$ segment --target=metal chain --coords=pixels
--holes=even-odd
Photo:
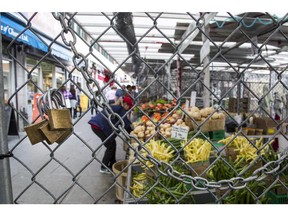
[[[285,160],[288,160],[288,154],[283,154],[279,159],[275,161],[271,161],[264,165],[264,166],[257,169],[252,173],[252,175],[246,178],[240,177],[234,177],[230,179],[217,181],[218,182],[211,181],[210,183],[206,178],[200,177],[194,177],[182,174],[173,169],[173,168],[168,162],[160,161],[155,158],[148,152],[146,159],[153,163],[157,169],[158,172],[176,179],[182,181],[183,183],[190,184],[197,189],[201,190],[205,190],[215,188],[225,188],[223,189],[231,188],[235,190],[244,189],[247,183],[255,180],[257,181],[261,181],[269,175],[277,174],[277,172],[280,168],[281,163]],[[167,174],[162,172],[164,171],[159,169],[161,167],[168,167]],[[263,173],[260,176],[259,173]],[[191,181],[187,181],[188,178]],[[272,167],[273,168],[267,168]]]

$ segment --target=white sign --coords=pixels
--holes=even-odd
[[[190,107],[195,107],[196,101],[196,91],[191,91],[190,103]]]
[[[202,63],[204,58],[210,53],[210,41],[207,39],[203,44],[202,48],[201,46],[200,55],[200,63]]]
[[[185,140],[187,139],[188,134],[189,130],[188,128],[184,128],[177,126],[172,126],[171,137],[176,139]]]
[[[189,105],[189,100],[186,99],[185,108],[186,111],[188,111]]]

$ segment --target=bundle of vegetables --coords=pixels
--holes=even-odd
[[[169,104],[167,100],[159,99],[154,102],[150,101],[150,102],[140,104],[141,109],[146,112],[165,112],[170,111],[176,104],[176,99],[173,99]],[[139,112],[139,108],[133,110],[136,112]]]
[[[147,195],[148,200],[149,204],[177,204],[175,203],[182,204],[194,204],[195,202],[193,195],[189,192],[189,187],[183,182],[169,176],[160,175],[158,179],[156,180],[148,176],[147,180],[147,184],[145,184],[146,188],[150,190],[150,191]],[[187,170],[183,164],[175,164],[177,165],[172,165],[173,169],[182,174],[190,175],[189,174],[189,170]],[[165,172],[164,170],[161,171]]]
[[[236,161],[234,162],[237,162],[242,159],[246,160],[244,161],[246,162],[250,162],[256,160],[258,156],[257,152],[259,148],[262,148],[263,144],[263,138],[261,138],[258,140],[256,140],[255,147],[254,147],[246,137],[240,136],[235,137],[235,139],[233,135],[231,136],[230,136],[225,139],[219,141],[217,142],[222,143],[226,145],[228,144],[230,145],[226,147],[227,150],[227,147],[232,148],[233,148],[233,150],[236,154]],[[265,153],[265,149],[262,149],[260,153],[262,155],[266,154]],[[268,147],[267,145],[267,147],[266,150]]]
[[[224,180],[228,180],[234,177],[236,177],[236,174],[234,170],[233,161],[229,161],[228,163],[232,166],[230,166],[225,162],[223,160],[219,159],[214,163],[212,167],[211,166],[207,173],[207,178],[210,180],[217,181]]]
[[[174,151],[171,145],[168,145],[164,142],[159,140],[155,141],[156,140],[152,139],[145,145],[145,147],[148,150],[151,155],[151,156],[160,161],[169,162],[174,156]],[[148,152],[144,149],[141,150],[141,155],[145,157],[148,155]],[[148,160],[144,163],[149,167],[155,167],[153,166],[155,165]],[[140,158],[139,160],[141,160]]]
[[[146,174],[144,173],[139,173],[135,175],[134,175],[132,179],[132,183],[130,187],[132,194],[135,198],[139,198],[144,194],[145,190],[145,189],[144,185],[146,180]]]
[[[193,163],[202,161],[206,161],[209,159],[211,150],[211,144],[206,140],[201,139],[199,138],[195,138],[189,143],[185,146],[186,142],[187,141],[184,141],[181,143],[183,148],[184,145],[184,152],[187,163]]]
[[[258,198],[262,193],[262,192],[265,188],[265,182],[261,181],[250,181],[252,182],[248,182],[246,187],[243,189],[238,190],[234,190],[227,196],[222,200],[223,204],[266,204],[268,203],[268,199],[265,194],[261,196],[258,202],[257,202],[256,198]]]
[[[147,116],[143,115],[140,120],[141,120],[142,123],[145,123],[150,120],[149,119]]]
[[[161,114],[156,112],[152,115],[152,117],[151,118],[153,122],[157,123],[158,122],[161,120]]]
[[[170,115],[165,119],[164,123],[174,124],[176,123],[178,119],[182,119],[182,111],[180,110],[176,110],[178,111],[174,111],[172,115],[168,113],[164,113],[162,116],[162,120],[163,119],[168,115]]]

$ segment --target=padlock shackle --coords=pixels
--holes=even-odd
[[[37,106],[41,119],[45,119],[44,114],[43,116],[43,111],[45,114],[45,112],[42,106],[40,104],[42,100],[43,103],[43,96],[45,95],[42,95],[38,97],[37,102]]]
[[[58,102],[60,106],[65,107],[66,107],[66,103],[63,93],[61,91],[57,91],[56,88],[54,94],[53,92],[53,97],[55,95]]]
[[[59,109],[59,106],[64,107],[66,107],[65,99],[63,94],[61,92],[57,91],[58,90],[54,88],[49,90],[48,91],[48,103],[51,110],[53,108],[52,104],[52,100],[53,100],[54,103],[57,109]],[[52,99],[51,101],[51,96],[52,98]]]

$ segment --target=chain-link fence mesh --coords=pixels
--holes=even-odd
[[[25,132],[20,134],[18,139],[10,139],[9,147],[12,177],[13,199],[15,203],[105,203],[114,202],[113,197],[125,203],[259,203],[287,202],[287,152],[276,145],[287,142],[285,124],[287,117],[286,105],[287,85],[286,64],[274,65],[270,55],[285,52],[287,41],[287,16],[279,18],[267,13],[245,13],[240,15],[226,14],[224,19],[211,18],[209,13],[138,13],[138,16],[148,18],[149,22],[145,23],[149,27],[133,40],[131,31],[131,13],[91,13],[93,27],[93,19],[103,19],[103,25],[96,35],[86,29],[89,25],[88,21],[80,21],[81,13],[53,13],[46,15],[47,22],[55,22],[58,26],[50,37],[49,43],[37,30],[37,18],[42,17],[41,13],[28,14],[16,13],[24,28],[5,44],[2,51],[15,63],[16,87],[9,96],[7,103],[16,114],[20,129],[39,120],[40,116],[34,116],[33,121],[29,120],[23,111],[23,104],[32,99],[27,97],[31,90],[43,94],[52,87],[47,84],[53,77],[37,77],[38,72],[49,71],[47,62],[52,62],[63,70],[67,75],[53,81],[58,92],[64,86],[75,85],[91,105],[82,110],[81,117],[73,120],[74,132],[64,143],[51,145],[44,141],[32,146]],[[137,96],[127,93],[133,100],[133,107],[122,116],[116,113],[105,94],[113,84],[119,89],[124,84],[116,79],[118,71],[130,63],[136,83],[140,88]],[[169,48],[169,54],[165,61],[151,61],[139,52],[138,45],[147,38],[152,37],[155,31],[163,38],[163,46]],[[100,44],[105,35],[118,36],[117,40],[127,43],[127,55],[113,69],[98,53],[111,57]],[[117,156],[119,160],[111,171],[111,175],[98,174],[106,144],[113,135],[117,136]],[[105,112],[105,118],[113,129],[108,138],[101,141],[93,132],[88,123],[92,109]],[[165,34],[160,22],[170,16],[178,20],[177,27],[181,26],[181,18],[186,20],[173,39]],[[45,46],[32,58],[26,57],[33,51],[33,47],[25,45],[25,37],[30,34]],[[90,62],[97,62],[99,68],[107,69],[107,80],[101,85]],[[177,121],[182,129],[189,129],[187,140],[180,140],[172,126]],[[69,49],[72,58],[64,61],[57,54],[58,44]],[[257,132],[257,124],[251,120],[269,118],[265,135],[262,128]],[[129,117],[133,122],[134,130],[129,134],[125,129],[124,117]],[[203,57],[200,50],[205,40],[209,41],[210,51]],[[191,92],[196,92],[196,109],[188,106]],[[267,46],[273,46],[271,54],[267,51]],[[193,40],[202,42],[196,46]],[[195,56],[186,57],[187,53]],[[244,47],[248,43],[251,48]],[[24,71],[23,75],[16,71]],[[278,104],[277,95],[281,100]],[[82,79],[82,85],[77,84]]]

